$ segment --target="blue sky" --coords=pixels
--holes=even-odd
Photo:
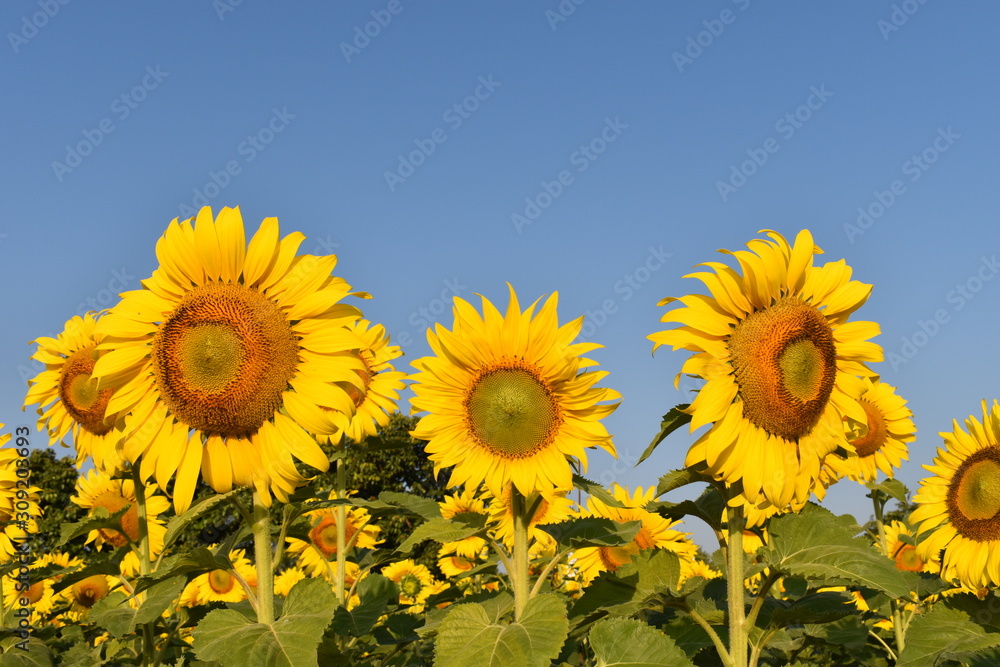
[[[1000,138],[997,116],[1000,7],[986,2],[767,3],[751,0],[692,3],[419,3],[406,0],[301,4],[224,0],[183,3],[95,3],[11,0],[0,7],[0,84],[7,93],[0,139],[0,276],[6,321],[0,332],[0,420],[14,427],[33,421],[20,408],[32,368],[28,340],[57,333],[71,315],[108,305],[155,269],[154,245],[169,221],[201,206],[239,205],[251,231],[268,215],[307,235],[304,252],[339,255],[338,273],[375,297],[363,305],[368,318],[384,323],[410,359],[425,355],[427,315],[450,324],[450,297],[480,294],[504,304],[509,280],[525,302],[558,290],[562,321],[587,313],[589,337],[607,347],[593,354],[625,400],[608,422],[622,459],[594,454],[589,476],[645,486],[681,463],[691,435],[676,433],[642,466],[633,467],[668,408],[690,398],[671,385],[686,353],[661,350],[652,358],[647,334],[660,329],[658,299],[701,290],[699,281],[681,278],[698,262],[717,260],[716,248],[737,249],[766,227],[789,236],[808,226],[828,261],[844,258],[875,292],[855,317],[879,322],[888,360],[878,368],[912,406],[919,433],[899,477],[914,490],[950,422],[978,412],[981,399],[999,397],[1000,357],[994,352],[1000,299],[997,166]],[[866,519],[870,510],[861,488],[846,481],[830,491],[828,506]]]

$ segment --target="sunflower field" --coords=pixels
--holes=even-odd
[[[337,274],[338,256],[301,254],[302,233],[282,234],[277,218],[266,218],[250,235],[238,208],[202,209],[192,219],[171,221],[155,246],[157,269],[108,309],[70,318],[60,335],[33,340],[33,359],[45,366],[26,386],[24,406],[37,411],[37,432],[21,426],[0,435],[1,665],[479,666],[692,665],[993,665],[1000,661],[1000,402],[971,405],[942,438],[918,490],[893,479],[917,433],[904,393],[880,380],[879,325],[858,315],[873,286],[854,279],[846,260],[817,262],[821,250],[808,229],[789,240],[770,230],[692,272],[692,293],[662,298],[662,322],[644,332],[657,354],[683,354],[681,374],[700,382],[692,400],[651,416],[645,459],[680,428],[699,433],[679,470],[652,470],[650,487],[603,486],[587,478],[588,455],[618,456],[603,421],[624,399],[589,354],[601,345],[579,341],[584,317],[560,320],[557,293],[524,300],[511,285],[505,301],[452,299],[450,316],[425,331],[432,354],[403,365],[385,327],[364,318],[365,294]],[[830,485],[840,482],[871,498],[873,521],[835,514],[821,505]],[[53,458],[30,455],[31,439],[73,447],[61,475]],[[707,550],[691,540],[690,525],[708,525],[718,542]],[[410,391],[411,417],[398,412],[402,392]],[[689,499],[669,502],[662,496],[684,487]]]

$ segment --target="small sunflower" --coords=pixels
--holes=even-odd
[[[354,401],[338,382],[362,388],[363,363],[355,352],[357,338],[344,328],[362,318],[358,308],[339,303],[352,289],[343,279],[330,275],[337,262],[336,256],[295,255],[305,236],[296,232],[280,240],[277,219],[267,218],[247,245],[240,210],[224,208],[215,220],[206,206],[194,222],[174,220],[156,245],[160,265],[138,290],[124,293],[122,301],[98,321],[94,334],[103,337],[98,349],[107,351],[96,362],[90,375],[99,380],[99,389],[116,389],[106,409],[125,415],[123,453],[128,462],[140,461],[143,480],[153,475],[161,489],[174,477],[174,505],[179,514],[188,508],[199,476],[220,494],[235,486],[253,486],[268,505],[273,495],[285,503],[290,493],[305,481],[295,468],[294,458],[325,472],[330,462],[311,434],[340,437],[355,412]]]
[[[287,597],[294,585],[304,579],[308,578],[305,572],[300,567],[295,566],[284,569],[280,574],[275,576],[274,583],[274,593],[283,597]]]
[[[619,405],[600,403],[621,398],[616,391],[593,386],[607,374],[602,371],[580,372],[595,364],[579,355],[602,346],[591,343],[572,344],[582,328],[583,317],[559,327],[556,314],[557,294],[553,294],[535,314],[538,301],[522,312],[512,286],[506,316],[482,296],[482,316],[470,303],[456,297],[454,303],[455,326],[451,332],[439,324],[426,335],[435,356],[415,360],[413,412],[428,411],[411,434],[416,438],[429,441],[426,449],[437,470],[454,465],[448,486],[484,484],[496,498],[512,483],[524,495],[572,489],[572,459],[578,459],[586,467],[586,448],[600,447],[616,456],[610,436],[600,421]]]
[[[309,576],[333,579],[337,552],[337,511],[335,506],[307,512],[305,516],[310,520],[309,542],[297,538],[287,537],[287,550],[289,556],[297,558],[299,564]],[[371,523],[368,511],[360,507],[348,507],[346,511],[346,539],[348,543],[357,533],[357,538],[352,548],[361,549],[373,549],[383,541],[379,539],[380,527]],[[337,498],[336,490],[330,492],[329,499],[333,500]]]
[[[436,583],[433,576],[426,566],[417,563],[411,559],[407,559],[392,564],[384,568],[380,574],[396,583],[400,593],[398,602],[402,605],[421,605],[435,591]]]
[[[954,431],[941,433],[946,445],[944,449],[939,448],[932,466],[923,466],[934,475],[923,479],[914,499],[918,506],[908,518],[912,526],[919,527],[920,537],[916,553],[924,562],[935,560],[943,550],[941,577],[947,581],[957,580],[972,590],[1000,585],[1000,404],[995,399],[991,410],[984,399],[982,403],[982,422],[971,415],[966,421],[967,432],[954,420]]]
[[[897,569],[910,572],[923,572],[935,574],[940,573],[941,565],[938,559],[923,560],[918,553],[915,545],[913,531],[907,524],[899,521],[893,521],[884,526],[887,551],[886,555],[895,562]]]
[[[475,515],[487,516],[488,512],[483,497],[479,495],[478,488],[468,484],[463,491],[457,494],[451,494],[445,495],[443,502],[439,502],[442,518],[449,519],[466,516],[471,517]],[[458,557],[469,560],[474,560],[480,557],[487,544],[485,539],[474,535],[461,540],[443,543],[439,551],[439,555],[454,554]]]
[[[893,470],[908,458],[908,443],[914,440],[916,428],[912,420],[912,413],[906,406],[906,401],[899,397],[892,386],[864,377],[864,390],[859,400],[867,418],[865,424],[849,419],[845,421],[849,441],[856,454],[843,458],[834,453],[825,458],[825,465],[833,470],[835,477],[845,477],[858,482],[875,482],[880,471],[889,477],[893,477]]]
[[[31,613],[28,622],[35,625],[43,621],[64,597],[64,593],[55,594],[52,587],[62,577],[60,576],[34,581],[29,584],[37,570],[52,565],[62,568],[74,568],[83,565],[83,561],[62,552],[54,552],[41,555],[30,567],[27,581],[20,577],[17,570],[5,575],[3,581],[3,604],[8,613],[26,607],[30,607]]]
[[[38,404],[38,430],[47,432],[50,446],[60,442],[66,447],[64,439],[71,434],[76,454],[76,466],[81,468],[87,458],[91,456],[97,469],[112,473],[124,463],[115,448],[122,434],[115,428],[115,415],[106,411],[114,390],[110,388],[99,390],[92,374],[95,364],[101,353],[96,349],[100,339],[95,333],[97,317],[93,312],[82,316],[75,316],[66,322],[64,329],[56,338],[42,337],[33,341],[39,348],[31,358],[45,364],[45,369],[28,382],[30,386],[23,407]]]
[[[444,576],[450,578],[458,577],[476,567],[476,561],[455,555],[446,555],[438,559],[438,567]]]
[[[112,515],[125,508],[125,512],[118,521],[121,530],[106,528],[90,531],[86,543],[93,543],[99,548],[105,544],[118,548],[131,544],[139,545],[140,529],[134,482],[130,479],[116,479],[96,469],[77,479],[76,494],[69,499],[74,503],[93,512],[96,508],[103,507]],[[147,525],[151,556],[155,557],[163,550],[166,527],[158,517],[170,507],[170,503],[164,496],[154,493],[147,487],[146,507]],[[128,577],[139,572],[141,563],[133,549],[127,553],[121,564],[122,573]]]
[[[230,559],[233,565],[233,570],[217,569],[200,574],[189,583],[182,594],[182,599],[189,602],[193,601],[198,605],[204,605],[213,602],[239,602],[246,599],[246,591],[233,573],[234,570],[253,590],[257,586],[257,571],[253,564],[247,559],[244,550],[236,549],[230,553]]]
[[[362,320],[346,327],[361,340],[356,354],[364,366],[358,372],[363,382],[363,388],[346,382],[341,385],[355,403],[356,413],[344,433],[355,442],[361,442],[368,436],[377,436],[379,427],[385,427],[389,422],[389,415],[396,410],[400,391],[405,388],[406,373],[395,371],[390,361],[401,356],[402,352],[399,346],[389,345],[389,337],[382,325],[372,325],[368,320]]]
[[[711,271],[688,275],[703,281],[711,294],[662,299],[660,306],[679,301],[684,307],[668,311],[661,320],[683,326],[649,335],[656,350],[661,344],[694,352],[677,375],[687,373],[707,380],[686,412],[692,415],[690,430],[713,424],[688,451],[685,466],[698,466],[746,496],[751,504],[766,500],[779,508],[806,501],[818,478],[822,459],[839,447],[850,449],[842,424],[844,416],[866,424],[866,415],[858,399],[863,387],[859,377],[874,375],[863,363],[882,360],[881,347],[867,340],[880,332],[873,322],[847,322],[849,316],[867,300],[872,287],[850,279],[852,271],[843,260],[813,267],[813,255],[820,252],[808,230],[801,231],[792,246],[777,232],[767,231],[772,240],[753,240],[747,244],[750,250],[730,252],[740,264],[743,275],[721,262],[704,263]]]
[[[686,581],[697,576],[708,581],[722,576],[722,573],[712,567],[706,562],[696,557],[689,558],[680,558],[680,574],[678,583],[678,587],[682,586]]]
[[[588,584],[603,571],[615,571],[632,560],[641,550],[657,548],[674,552],[679,556],[693,558],[697,548],[688,538],[687,534],[671,529],[678,524],[642,508],[655,498],[655,490],[652,486],[645,490],[639,486],[631,495],[628,489],[614,484],[611,489],[612,496],[625,506],[620,508],[609,506],[594,497],[588,499],[588,512],[590,516],[607,518],[618,523],[641,521],[642,525],[635,537],[626,545],[615,547],[585,547],[575,551],[575,565],[580,571],[584,582]]]
[[[74,583],[65,589],[62,593],[71,606],[64,616],[71,622],[79,623],[85,618],[92,607],[120,585],[119,580],[108,575],[98,574],[83,579]]]
[[[19,475],[18,462],[22,459],[15,448],[5,446],[11,437],[11,433],[2,433],[0,437],[0,563],[6,562],[17,556],[24,555],[21,550],[31,534],[38,532],[37,520],[42,514],[39,504],[40,488],[30,485],[25,486],[25,478]],[[0,429],[4,428],[4,424],[0,423]]]

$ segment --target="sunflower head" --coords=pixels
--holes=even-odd
[[[90,372],[101,390],[116,389],[106,407],[123,418],[123,456],[132,463],[140,461],[143,480],[154,474],[161,489],[175,476],[174,500],[178,513],[188,507],[199,476],[220,493],[237,486],[253,486],[267,504],[273,495],[283,501],[304,479],[295,468],[294,458],[325,472],[329,464],[314,436],[339,440],[356,410],[355,402],[342,383],[359,384],[366,367],[358,352],[358,338],[346,330],[362,317],[358,309],[339,302],[351,293],[348,283],[330,274],[338,262],[336,256],[295,255],[304,236],[296,232],[280,239],[277,219],[267,218],[247,244],[240,210],[224,208],[215,219],[207,206],[193,220],[173,221],[155,247],[160,264],[140,290],[124,293],[122,301],[98,322],[95,331],[102,353]]]
[[[858,400],[862,387],[858,377],[873,375],[864,362],[882,360],[881,348],[867,340],[879,332],[875,323],[846,321],[867,299],[872,286],[850,280],[851,269],[842,261],[813,266],[813,256],[820,252],[807,229],[801,231],[792,246],[779,234],[768,230],[769,240],[751,240],[746,251],[725,252],[736,258],[742,273],[718,261],[703,264],[710,270],[689,275],[703,281],[710,293],[663,299],[659,305],[679,303],[682,307],[670,310],[661,319],[681,326],[649,335],[655,349],[664,344],[695,353],[684,364],[680,372],[707,380],[687,410],[692,415],[691,431],[711,423],[711,428],[689,449],[685,465],[698,467],[731,487],[733,493],[743,494],[751,505],[766,502],[779,509],[805,502],[818,479],[822,460],[839,447],[851,449],[841,426],[845,417],[867,424],[865,412]]]
[[[427,411],[411,435],[429,442],[426,449],[436,469],[454,466],[449,486],[483,484],[498,498],[511,483],[524,495],[572,489],[572,459],[586,465],[585,449],[598,446],[615,455],[611,438],[599,420],[617,408],[617,403],[601,404],[621,398],[615,391],[593,387],[607,373],[581,370],[595,364],[580,355],[600,345],[572,342],[580,333],[583,317],[560,327],[556,318],[557,294],[553,294],[536,313],[537,301],[522,312],[512,286],[506,314],[502,314],[483,296],[481,313],[461,298],[455,298],[453,330],[438,325],[427,336],[434,355],[412,362],[417,371],[411,405],[414,412]]]
[[[834,453],[825,458],[824,467],[833,478],[847,477],[858,482],[875,482],[880,471],[890,478],[908,455],[908,443],[914,441],[916,428],[912,420],[912,414],[906,406],[906,402],[895,393],[895,388],[875,379],[863,378],[864,389],[858,400],[867,418],[863,424],[849,418],[844,421],[846,435],[853,451],[846,458]]]
[[[693,558],[698,548],[688,538],[688,534],[672,529],[680,522],[672,522],[643,508],[656,497],[653,486],[646,489],[638,486],[633,493],[615,483],[609,491],[624,507],[617,507],[606,504],[595,497],[589,499],[587,504],[589,516],[608,518],[616,523],[641,522],[640,530],[627,544],[613,547],[586,547],[576,551],[576,566],[580,571],[585,582],[590,583],[601,571],[614,571],[631,561],[640,551],[654,548],[672,551],[682,558]]]
[[[50,444],[63,443],[67,435],[72,435],[77,466],[81,467],[89,456],[98,469],[113,472],[121,467],[122,462],[116,448],[120,435],[115,429],[115,414],[107,410],[114,392],[113,388],[100,388],[93,372],[97,360],[104,353],[97,348],[101,339],[95,332],[98,315],[91,312],[81,316],[75,316],[66,322],[64,329],[56,338],[44,337],[31,341],[39,346],[32,358],[45,364],[45,370],[30,380],[24,407],[37,404],[38,429],[47,431]]]
[[[949,581],[957,580],[971,590],[1000,585],[1000,404],[995,399],[991,409],[984,400],[982,404],[982,421],[971,415],[966,421],[967,430],[963,430],[956,421],[952,432],[942,433],[945,443],[945,449],[939,448],[932,466],[923,466],[934,475],[924,480],[914,499],[918,506],[910,516],[911,525],[919,526],[920,535],[915,555],[925,562],[941,558],[941,577]]]

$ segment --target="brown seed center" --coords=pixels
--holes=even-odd
[[[1000,540],[1000,446],[992,445],[975,452],[960,465],[949,484],[946,501],[950,521],[963,536],[975,541]]]
[[[256,290],[229,283],[209,283],[189,291],[157,332],[153,342],[152,355],[155,380],[161,396],[176,416],[187,425],[206,433],[230,437],[249,437],[280,408],[284,392],[298,365],[298,344],[287,319],[276,303]]]
[[[59,379],[59,394],[63,405],[72,418],[86,430],[94,435],[103,436],[112,429],[112,424],[106,424],[104,420],[107,406],[113,392],[110,388],[97,392],[97,382],[91,379],[91,373],[95,364],[95,345],[93,344],[74,353],[64,362]]]
[[[746,418],[758,427],[787,440],[795,440],[808,434],[815,425],[827,404],[836,380],[836,352],[832,330],[825,318],[816,308],[794,297],[788,297],[769,307],[751,314],[737,324],[729,338],[730,358]]]

